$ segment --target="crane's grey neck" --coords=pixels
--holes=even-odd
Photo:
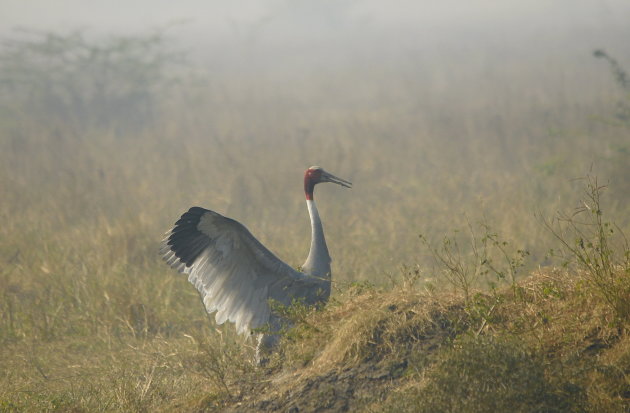
[[[310,249],[308,257],[302,268],[305,273],[316,276],[326,278],[330,278],[331,274],[331,259],[327,248],[322,225],[315,202],[312,198],[306,200],[311,222],[312,236]]]

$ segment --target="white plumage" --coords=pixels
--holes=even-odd
[[[208,313],[216,312],[215,319],[219,325],[227,321],[234,322],[238,333],[248,333],[254,329],[268,325],[272,332],[280,330],[282,320],[270,311],[269,301],[273,300],[284,305],[289,305],[296,299],[310,306],[328,300],[331,285],[330,258],[323,233],[323,229],[313,197],[314,186],[318,183],[331,182],[350,188],[351,183],[331,175],[319,167],[311,167],[305,173],[304,184],[312,230],[312,239],[309,255],[300,272],[283,262],[263,245],[240,223],[210,210],[193,206],[176,222],[174,228],[165,235],[160,252],[167,264],[181,272],[188,274],[188,279],[198,290]],[[260,351],[270,349],[278,339],[274,334],[260,334],[257,357]]]

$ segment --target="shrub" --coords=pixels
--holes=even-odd
[[[619,227],[605,219],[602,207],[601,196],[606,187],[599,184],[596,176],[587,175],[584,179],[584,197],[580,201],[579,206],[571,213],[560,212],[550,221],[542,219],[544,225],[560,243],[561,247],[559,251],[551,250],[551,254],[562,257],[564,266],[576,267],[582,270],[587,284],[597,292],[613,310],[616,317],[622,321],[628,321],[630,317],[630,249],[627,239]]]
[[[487,223],[482,221],[476,229],[469,221],[466,231],[467,237],[461,235],[465,232],[455,231],[454,236],[444,236],[440,244],[435,246],[423,235],[418,236],[442,271],[436,274],[444,278],[455,290],[462,293],[466,303],[470,303],[474,287],[480,287],[482,282],[488,283],[491,288],[495,288],[498,282],[508,282],[514,287],[516,283],[517,274],[524,264],[525,257],[529,255],[528,251],[524,249],[513,250],[509,243],[497,233],[493,231]]]
[[[100,40],[90,38],[80,31],[64,34],[22,30],[13,38],[5,40],[0,51],[0,87],[1,95],[7,108],[19,107],[29,115],[29,119],[40,118],[44,121],[56,120],[60,124],[71,125],[82,130],[89,128],[114,128],[119,132],[132,128],[142,127],[154,117],[156,96],[171,80],[166,70],[180,59],[180,54],[167,50],[164,33],[160,31],[146,35],[130,36],[114,36]]]
[[[593,52],[594,57],[602,59],[608,62],[616,83],[624,94],[623,98],[617,102],[617,112],[614,116],[626,126],[630,126],[630,78],[625,70],[618,62],[618,61],[609,55],[602,49],[598,49]]]

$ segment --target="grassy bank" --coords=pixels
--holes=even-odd
[[[152,332],[151,320],[157,316],[132,307],[119,332],[95,331],[89,335],[66,332],[64,337],[4,340],[1,406],[3,411],[272,411],[296,409],[300,411],[493,411],[624,412],[630,407],[630,346],[626,324],[621,324],[605,301],[586,286],[581,275],[549,270],[537,273],[519,285],[516,296],[512,288],[493,295],[479,294],[467,305],[457,296],[397,288],[387,291],[364,285],[352,286],[337,294],[336,299],[322,311],[300,316],[299,326],[287,333],[280,351],[266,368],[254,368],[251,363],[252,351],[226,329],[208,328],[207,319],[187,320],[167,331],[166,325]],[[58,327],[71,328],[59,314]]]

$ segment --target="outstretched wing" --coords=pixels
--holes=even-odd
[[[216,311],[215,321],[220,325],[227,320],[234,322],[239,333],[244,333],[268,323],[270,317],[269,298],[288,304],[296,293],[300,295],[310,288],[309,284],[318,284],[304,274],[293,269],[278,258],[264,246],[240,223],[210,210],[198,207],[191,207],[175,224],[174,228],[165,235],[160,252],[167,263],[180,272],[189,274],[188,279],[200,292],[208,314]]]

